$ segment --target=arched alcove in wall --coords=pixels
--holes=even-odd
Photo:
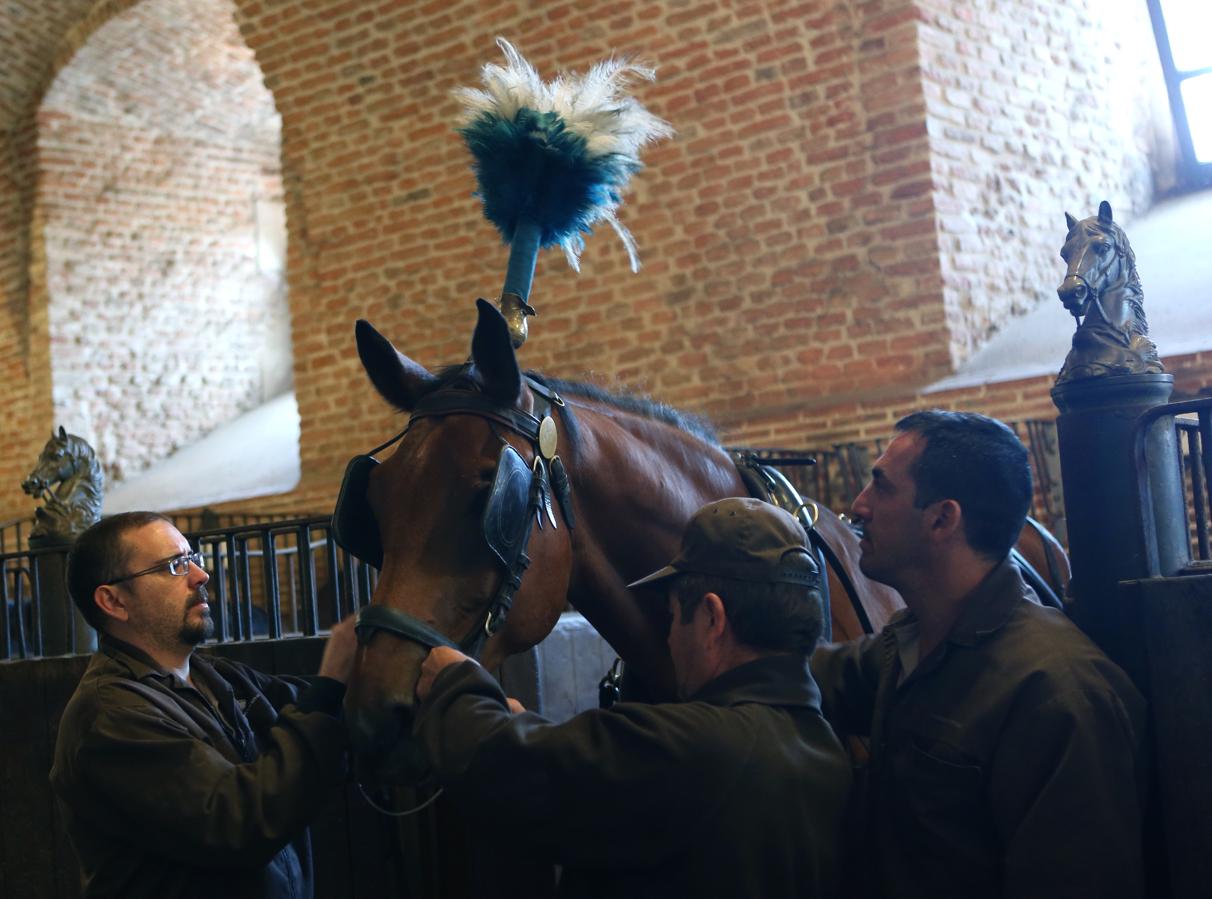
[[[55,421],[92,442],[111,482],[129,482],[182,449],[288,394],[292,387],[290,324],[284,275],[285,237],[280,156],[281,121],[253,54],[239,34],[230,0],[141,0],[97,27],[58,73],[38,111],[38,176],[34,220],[44,259]],[[240,498],[219,488],[209,496],[149,498],[147,504],[169,507]],[[259,434],[277,452],[294,453],[285,470],[298,471],[297,423],[288,441],[272,433]],[[258,428],[245,428],[240,453],[257,452]],[[267,482],[242,495],[282,491],[294,484]]]

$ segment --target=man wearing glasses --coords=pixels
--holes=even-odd
[[[62,715],[50,779],[81,863],[85,897],[311,897],[313,893],[308,823],[342,780],[345,739],[340,710],[356,647],[351,619],[335,626],[325,649],[316,679],[269,677],[230,660],[198,658],[192,651],[213,632],[202,560],[168,518],[155,513],[133,512],[106,518],[80,535],[68,559],[68,586],[74,602],[99,635],[99,647]]]

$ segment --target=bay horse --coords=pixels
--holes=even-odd
[[[692,513],[709,501],[749,493],[734,460],[702,422],[650,401],[612,395],[592,386],[545,379],[521,372],[504,318],[492,305],[480,299],[469,363],[434,374],[404,355],[364,320],[355,328],[362,367],[381,396],[410,417],[406,428],[389,443],[350,463],[333,518],[333,535],[348,551],[381,569],[370,603],[359,615],[359,647],[344,707],[355,748],[380,780],[397,783],[417,781],[425,769],[408,740],[421,662],[433,645],[457,645],[493,670],[506,656],[532,647],[550,633],[569,601],[598,630],[657,701],[675,696],[672,666],[665,641],[668,611],[662,599],[628,590],[625,584],[669,562]],[[865,577],[859,568],[859,538],[849,525],[822,506],[815,524],[837,566],[829,565],[833,639],[847,639],[878,628],[903,604],[896,592]],[[392,443],[399,445],[381,465],[372,456]]]

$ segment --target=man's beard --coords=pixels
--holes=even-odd
[[[214,631],[214,623],[210,615],[209,608],[205,609],[201,620],[195,623],[189,620],[189,615],[194,607],[208,601],[208,594],[205,585],[199,585],[194,594],[191,598],[186,610],[186,618],[179,635],[181,641],[185,644],[191,646],[197,646],[213,635]]]

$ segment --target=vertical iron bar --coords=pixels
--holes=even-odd
[[[36,657],[41,658],[44,653],[44,636],[42,628],[41,601],[41,588],[39,567],[32,552],[28,557],[30,561],[31,593],[31,609],[34,650]]]
[[[300,573],[296,570],[301,563],[301,548],[298,544],[298,529],[289,529],[282,532],[283,536],[290,534],[295,535],[296,543],[293,553],[289,553],[290,547],[283,547],[283,556],[289,556],[290,560],[286,567],[289,581],[290,611],[291,616],[292,632],[303,632],[304,628],[300,620],[299,583]]]
[[[319,629],[314,562],[311,546],[311,527],[305,523],[297,529],[298,559],[302,599],[301,631],[306,636],[314,636]]]
[[[277,562],[272,531],[268,527],[260,531],[262,542],[262,562],[268,635],[272,639],[277,639],[282,637],[281,612],[278,592],[279,588],[279,579],[277,569]]]
[[[328,563],[329,582],[333,594],[334,612],[334,623],[342,619],[344,605],[342,601],[342,581],[338,558],[337,546],[331,535],[331,525],[324,527],[325,539],[325,546]]]
[[[212,540],[210,546],[213,574],[212,581],[216,594],[217,616],[216,627],[218,642],[226,642],[229,638],[228,630],[227,605],[228,600],[227,579],[229,566],[225,558],[223,540]]]
[[[3,612],[0,618],[3,624],[3,631],[0,635],[0,659],[6,660],[12,658],[12,632],[10,628],[9,595],[7,582],[8,568],[8,560],[4,559],[0,564],[0,602]]]
[[[17,639],[20,658],[28,658],[30,649],[25,620],[25,610],[23,606],[23,588],[22,569],[20,565],[11,570],[14,575],[14,607],[16,615],[17,629]]]
[[[1174,431],[1174,449],[1177,459],[1177,468],[1179,487],[1178,491],[1182,506],[1182,520],[1187,553],[1189,558],[1191,550],[1190,523],[1191,517],[1187,497],[1187,461],[1184,456],[1183,438],[1187,430],[1188,422],[1175,415],[1172,420],[1172,424]]]
[[[1201,462],[1203,467],[1205,488],[1206,507],[1212,510],[1212,409],[1201,409],[1198,413],[1198,427],[1201,438]]]
[[[237,615],[241,628],[241,638],[249,640],[254,638],[252,620],[252,591],[248,544],[249,534],[239,534],[239,541],[240,565],[239,576],[242,589],[242,596],[237,596]]]
[[[1203,462],[1203,450],[1199,428],[1187,428],[1188,456],[1190,466],[1198,551],[1199,559],[1208,559],[1210,554],[1209,539],[1209,512],[1205,490]]]

